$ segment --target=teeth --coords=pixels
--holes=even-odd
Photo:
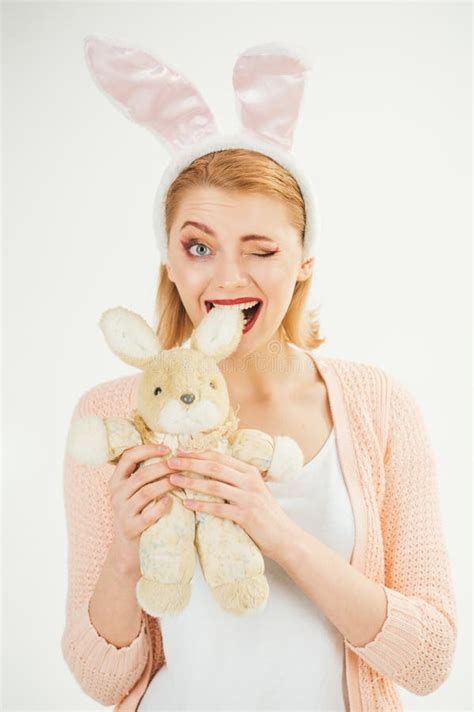
[[[234,309],[241,309],[239,310],[247,309],[259,303],[257,299],[256,301],[252,301],[244,303],[227,305],[217,304],[213,304],[215,303],[211,302],[214,308],[228,308],[230,307]]]
[[[217,304],[210,302],[212,304],[212,308],[221,308],[237,310],[243,311],[244,310],[259,304],[259,300],[254,300],[256,301],[251,301],[243,303],[226,305],[221,304]],[[244,324],[248,323],[252,315],[244,315]]]

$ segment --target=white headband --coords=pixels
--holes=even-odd
[[[181,74],[147,51],[126,45],[121,41],[97,35],[88,35],[84,41],[86,62],[96,85],[127,118],[147,128],[166,148],[171,155],[171,160],[164,172],[156,192],[153,211],[153,225],[162,264],[167,262],[167,236],[165,226],[165,203],[168,190],[175,178],[195,159],[213,151],[234,148],[255,150],[271,158],[288,170],[298,183],[305,205],[306,220],[303,253],[304,259],[314,255],[320,231],[320,212],[314,189],[309,178],[298,165],[291,151],[293,136],[300,110],[306,78],[310,70],[308,62],[302,58],[303,52],[274,42],[250,48],[240,54],[235,63],[232,77],[237,111],[241,126],[240,133],[224,134],[218,130],[213,114],[196,88]]]

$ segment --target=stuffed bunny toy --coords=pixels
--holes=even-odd
[[[255,466],[264,480],[283,481],[299,475],[304,463],[304,455],[294,439],[283,435],[273,437],[257,429],[238,429],[238,419],[231,405],[225,380],[216,362],[231,355],[239,343],[245,321],[241,305],[214,306],[203,318],[190,337],[190,345],[162,351],[154,331],[141,316],[122,307],[107,310],[102,315],[99,325],[111,350],[123,361],[141,370],[137,394],[137,405],[128,418],[88,416],[72,420],[67,438],[66,451],[79,462],[95,466],[117,462],[125,449],[145,443],[165,443],[172,451],[165,456],[149,458],[142,465],[167,459],[179,449],[186,451],[217,450]],[[144,611],[155,617],[180,612],[189,602],[197,548],[203,574],[217,602],[225,611],[237,615],[246,615],[264,609],[269,593],[262,554],[254,542],[241,527],[231,520],[187,509],[181,502],[186,498],[223,502],[221,498],[194,491],[177,489],[167,494],[171,497],[171,508],[156,522],[142,532],[139,544],[141,577],[136,586],[137,601]]]

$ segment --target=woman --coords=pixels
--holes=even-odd
[[[111,464],[94,471],[65,457],[65,495],[69,537],[69,583],[66,627],[61,641],[64,657],[83,690],[94,699],[117,710],[194,709],[402,710],[396,684],[419,695],[428,695],[444,682],[450,671],[456,640],[456,614],[448,558],[442,530],[433,452],[419,408],[405,387],[377,366],[313,354],[322,343],[318,324],[304,311],[312,277],[313,259],[303,259],[305,204],[297,183],[289,172],[266,155],[244,149],[214,151],[195,160],[174,181],[165,200],[169,261],[161,270],[157,296],[158,336],[163,349],[183,344],[206,312],[206,301],[246,298],[263,302],[256,320],[231,357],[220,362],[233,405],[239,404],[239,425],[294,437],[303,449],[305,464],[300,478],[289,483],[262,483],[247,466],[231,457],[209,452],[185,456],[185,466],[166,461],[140,468],[140,479],[131,477],[139,462],[159,452],[146,445],[127,450],[111,474]],[[232,519],[243,527],[263,552],[270,593],[266,609],[250,618],[235,618],[217,609],[197,564],[189,606],[177,616],[156,620],[138,608],[134,587],[139,577],[138,546],[141,532],[166,513],[163,494],[184,485],[179,469],[212,476],[199,484],[200,491],[219,495],[227,503],[187,503],[190,509]],[[135,403],[137,375],[104,382],[84,393],[72,416],[126,416]],[[160,501],[144,517],[141,512],[157,496]]]

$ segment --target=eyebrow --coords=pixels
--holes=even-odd
[[[181,231],[188,225],[192,225],[196,227],[206,233],[214,237],[217,237],[215,232],[211,228],[204,224],[198,222],[192,221],[185,221],[181,227]],[[264,235],[253,234],[241,236],[240,241],[245,242],[251,240],[264,240],[272,242],[276,241]]]

